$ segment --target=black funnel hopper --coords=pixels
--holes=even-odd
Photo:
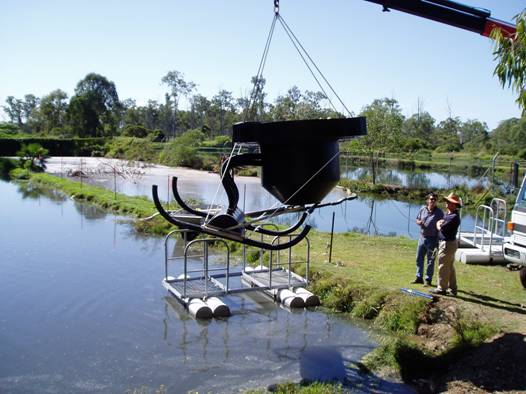
[[[263,123],[259,122],[247,122],[235,124],[233,128],[233,143],[258,143],[261,151],[262,183],[263,187],[281,202],[288,205],[302,205],[319,203],[336,185],[340,178],[338,140],[366,134],[366,124],[365,117],[337,119],[322,119],[274,122]]]

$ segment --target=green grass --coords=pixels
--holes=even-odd
[[[390,291],[398,291],[402,287],[410,287],[409,282],[414,278],[417,241],[402,237],[392,237],[372,236],[356,233],[335,233],[333,240],[332,263],[328,263],[328,256],[326,252],[326,246],[330,238],[330,234],[312,231],[308,236],[311,243],[311,269],[333,278],[337,278],[345,282],[352,281],[354,286]],[[499,306],[504,309],[515,309],[525,302],[526,292],[522,287],[518,277],[518,273],[507,270],[505,266],[481,265],[468,265],[456,262],[455,266],[459,285],[459,298],[476,303]]]

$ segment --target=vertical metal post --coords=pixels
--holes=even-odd
[[[168,248],[167,243],[168,245],[168,238],[169,240],[168,236],[165,240],[165,248],[164,252],[165,256],[165,273],[164,278],[166,279],[168,276]]]
[[[288,250],[288,284],[290,288],[291,282],[291,275],[292,267],[291,269],[292,251],[292,247],[289,247]],[[290,234],[289,237],[289,243],[292,239],[292,237]]]
[[[113,167],[114,184],[114,197],[115,201],[117,197],[116,194],[116,169],[117,168]]]
[[[229,290],[229,286],[230,268],[229,270],[230,264],[230,252],[228,244],[227,245],[225,241],[225,244],[227,248],[227,258],[226,277],[226,291],[228,294]]]
[[[273,287],[272,286],[272,264],[273,254],[273,250],[270,250],[269,263],[269,288]]]
[[[331,233],[330,241],[329,258],[329,263],[331,263],[332,259],[332,254],[333,240],[334,226],[335,216],[335,212],[334,210],[332,214]]]
[[[348,163],[349,155],[349,151],[346,152],[345,170],[346,177],[347,179],[349,178],[348,174],[349,170]]]
[[[205,291],[205,295],[207,298],[208,294],[208,243],[205,239],[203,243],[204,254],[203,259],[204,259],[203,264],[204,262],[204,273]]]
[[[495,180],[495,174],[496,160],[499,154],[498,152],[493,156],[492,161],[492,177],[491,186],[492,190],[494,188]]]
[[[515,189],[518,188],[519,184],[519,163],[516,159],[513,164],[512,177],[512,185]]]
[[[244,184],[243,193],[243,212],[247,211],[246,210],[246,184]],[[243,259],[243,271],[245,270],[246,266],[246,244],[243,244],[243,255],[242,253]],[[228,289],[228,284],[227,287]]]

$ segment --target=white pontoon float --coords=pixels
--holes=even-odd
[[[474,227],[472,231],[460,231],[459,236],[459,247],[455,256],[457,260],[463,263],[489,264],[504,263],[503,244],[507,241],[506,232],[506,226],[507,212],[506,201],[502,199],[494,198],[489,205],[481,205],[477,207]]]

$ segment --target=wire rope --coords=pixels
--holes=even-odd
[[[279,21],[296,49],[307,67],[318,84],[318,85],[325,95],[327,99],[335,111],[338,112],[327,94],[318,79],[315,75],[311,68],[308,64],[300,50],[300,48],[309,60],[324,81],[338,100],[343,107],[347,112],[349,116],[353,116],[351,112],[344,103],[312,58],[288,25],[282,16],[278,14]]]
[[[249,117],[253,110],[252,108],[254,104],[259,93],[261,80],[268,55],[268,54],[273,36],[275,25],[279,14],[275,12],[267,38],[263,53],[260,61],[258,69],[250,96],[249,101],[246,108],[243,121],[246,121],[248,117]]]

